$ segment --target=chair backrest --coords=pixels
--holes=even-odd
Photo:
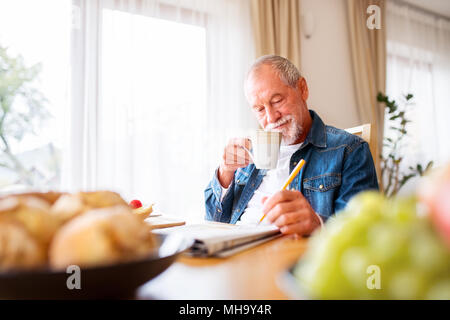
[[[371,128],[371,123],[365,124],[358,126],[346,129],[344,130],[352,134],[359,136],[365,140],[368,144],[375,162],[377,159],[376,160],[374,156],[375,155],[374,151],[375,151],[376,140],[372,135]]]
[[[378,140],[373,130],[371,130],[371,123],[365,124],[355,127],[346,129],[344,130],[348,132],[354,134],[363,138],[369,145],[369,146],[375,166],[377,173],[378,182],[380,186],[380,190],[383,190],[383,188],[380,177],[380,168],[379,166],[380,160],[378,156],[376,156],[376,151]]]

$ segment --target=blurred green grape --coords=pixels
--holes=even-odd
[[[350,247],[344,251],[340,260],[340,267],[346,277],[345,281],[349,282],[355,290],[362,290],[366,285],[367,274],[366,273],[367,268],[371,263],[369,255],[366,252],[365,248],[361,247]]]
[[[424,223],[414,230],[415,232],[412,237],[409,249],[409,253],[411,264],[414,268],[430,275],[441,272],[445,272],[447,267],[446,260],[448,263],[448,255],[445,247],[432,231],[432,229],[425,220]]]
[[[418,217],[417,212],[417,202],[415,198],[386,198],[378,192],[362,192],[353,198],[345,209],[327,221],[324,229],[314,234],[310,240],[307,251],[297,265],[294,272],[301,286],[311,298],[324,299],[448,299],[450,295],[450,254],[439,238],[426,217]],[[380,287],[374,288],[378,278]]]
[[[448,279],[438,281],[431,286],[425,298],[427,299],[436,300],[450,300],[450,278],[446,278]]]
[[[358,217],[359,219],[367,221],[367,219],[379,219],[384,211],[385,199],[383,195],[378,192],[374,191],[365,191],[367,192],[362,192],[352,198],[347,204],[346,209],[347,214]],[[365,213],[364,215],[360,215],[361,211]]]
[[[401,268],[392,276],[387,284],[388,294],[389,299],[404,299],[408,300],[415,299],[420,299],[422,298],[426,288],[426,279],[424,275],[416,270],[412,269]]]

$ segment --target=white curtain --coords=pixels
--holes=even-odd
[[[401,96],[412,92],[414,105],[406,109],[408,118],[413,121],[408,128],[409,135],[402,150],[404,158],[402,170],[408,170],[408,166],[414,166],[418,163],[425,164],[432,159],[437,167],[450,161],[450,127],[448,123],[450,118],[450,21],[419,10],[404,4],[388,1],[386,14],[387,34],[387,95],[401,102]],[[385,129],[388,135],[390,125],[387,119]]]
[[[108,189],[118,191],[128,200],[135,198],[147,203],[155,203],[157,210],[163,213],[204,217],[204,200],[203,191],[217,166],[230,128],[244,129],[257,126],[244,97],[243,84],[246,71],[254,57],[249,2],[240,0],[153,1],[149,0],[74,0],[72,99],[72,107],[67,130],[70,143],[64,161],[63,181],[65,189],[76,190]]]

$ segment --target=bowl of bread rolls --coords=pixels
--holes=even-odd
[[[116,298],[121,297],[132,298],[136,289],[162,272],[175,260],[177,256],[190,246],[189,240],[174,236],[163,236],[152,233],[150,225],[143,220],[152,212],[151,208],[132,209],[118,193],[107,191],[74,193],[40,192],[13,194],[0,196],[0,298],[44,299],[87,298]]]

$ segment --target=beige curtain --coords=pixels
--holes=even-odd
[[[255,49],[256,57],[268,54],[276,54],[284,57],[288,59],[300,69],[300,29],[299,6],[299,0],[251,0],[251,6],[252,20],[255,39]]]
[[[352,60],[352,67],[357,105],[359,116],[361,123],[372,123],[372,135],[371,139],[375,139],[375,143],[372,143],[372,154],[376,165],[379,181],[381,182],[380,176],[379,159],[382,151],[384,120],[384,110],[382,106],[377,103],[377,96],[378,92],[385,92],[386,72],[386,33],[384,20],[385,16],[385,0],[347,0],[347,17]],[[377,5],[380,9],[381,25],[381,29],[369,29],[366,22],[372,13],[367,13],[367,10],[370,5]]]

